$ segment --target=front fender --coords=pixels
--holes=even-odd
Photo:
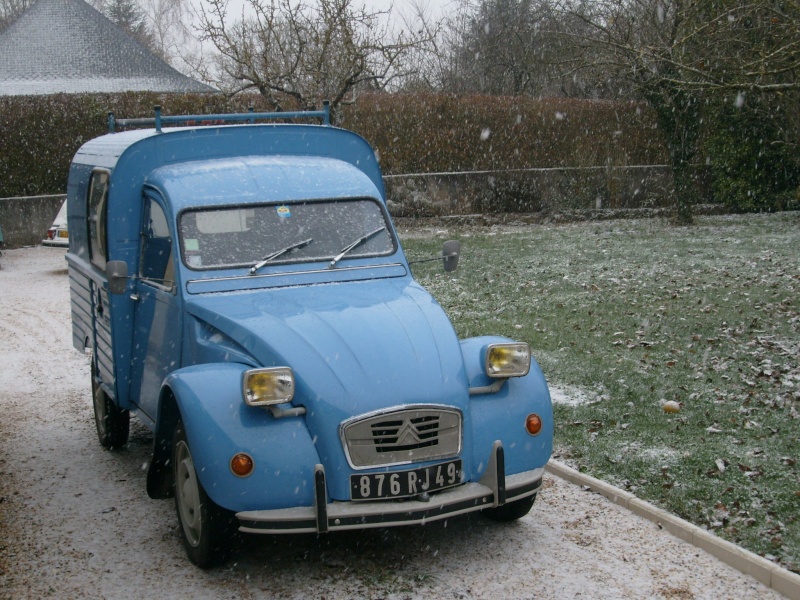
[[[538,364],[532,358],[530,371],[525,377],[511,378],[495,393],[469,396],[473,439],[476,448],[489,448],[496,439],[502,440],[505,457],[506,476],[542,467],[548,462],[552,453],[554,426],[551,399],[545,378]],[[461,349],[470,388],[489,386],[494,381],[485,374],[483,362],[485,345],[496,343],[504,343],[514,341],[503,337],[486,336],[461,340]],[[541,418],[544,426],[538,435],[532,437],[525,428],[525,420],[530,413],[537,413]],[[482,473],[487,466],[481,463],[474,466],[475,472]],[[484,453],[475,453],[475,460],[485,460]],[[498,432],[502,432],[502,437],[498,437]]]
[[[242,374],[251,367],[241,364],[225,363],[197,365],[175,371],[164,381],[174,397],[183,421],[197,474],[206,492],[215,503],[231,511],[241,511],[288,507],[298,505],[312,505],[314,496],[313,483],[314,466],[320,461],[303,416],[276,419],[267,409],[245,405],[242,396]],[[229,467],[231,456],[243,451],[253,457],[255,468],[250,476],[242,478],[233,474]]]

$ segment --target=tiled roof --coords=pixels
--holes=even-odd
[[[130,91],[176,92],[215,92],[213,88],[185,76],[171,67],[82,0],[39,0],[0,34],[0,95],[44,95],[58,93],[96,93]]]

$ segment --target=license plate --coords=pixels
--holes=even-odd
[[[391,472],[351,475],[351,499],[356,500],[399,498],[413,496],[426,492],[432,492],[457,485],[461,482],[462,460],[452,461],[422,468]]]
[[[60,230],[59,232],[58,230],[58,237],[61,238],[68,238],[68,231],[64,230]]]

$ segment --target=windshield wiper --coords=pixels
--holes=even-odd
[[[357,239],[342,249],[339,254],[334,257],[328,265],[328,269],[333,269],[338,262],[349,252],[368,241],[381,232],[386,230],[386,226],[382,226],[377,229]]]
[[[258,270],[273,260],[291,251],[305,247],[313,241],[313,237],[290,245],[270,254],[254,265],[249,271],[250,275],[254,275]]]

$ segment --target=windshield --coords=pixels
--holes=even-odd
[[[380,231],[348,252],[343,260],[361,257],[391,255],[396,249],[380,204],[371,198],[334,201],[317,201],[277,204],[250,205],[233,208],[220,207],[182,212],[180,223],[181,245],[184,263],[191,269],[242,267],[250,268],[265,261],[271,264],[295,262],[329,261],[341,253],[344,248],[371,232]]]

